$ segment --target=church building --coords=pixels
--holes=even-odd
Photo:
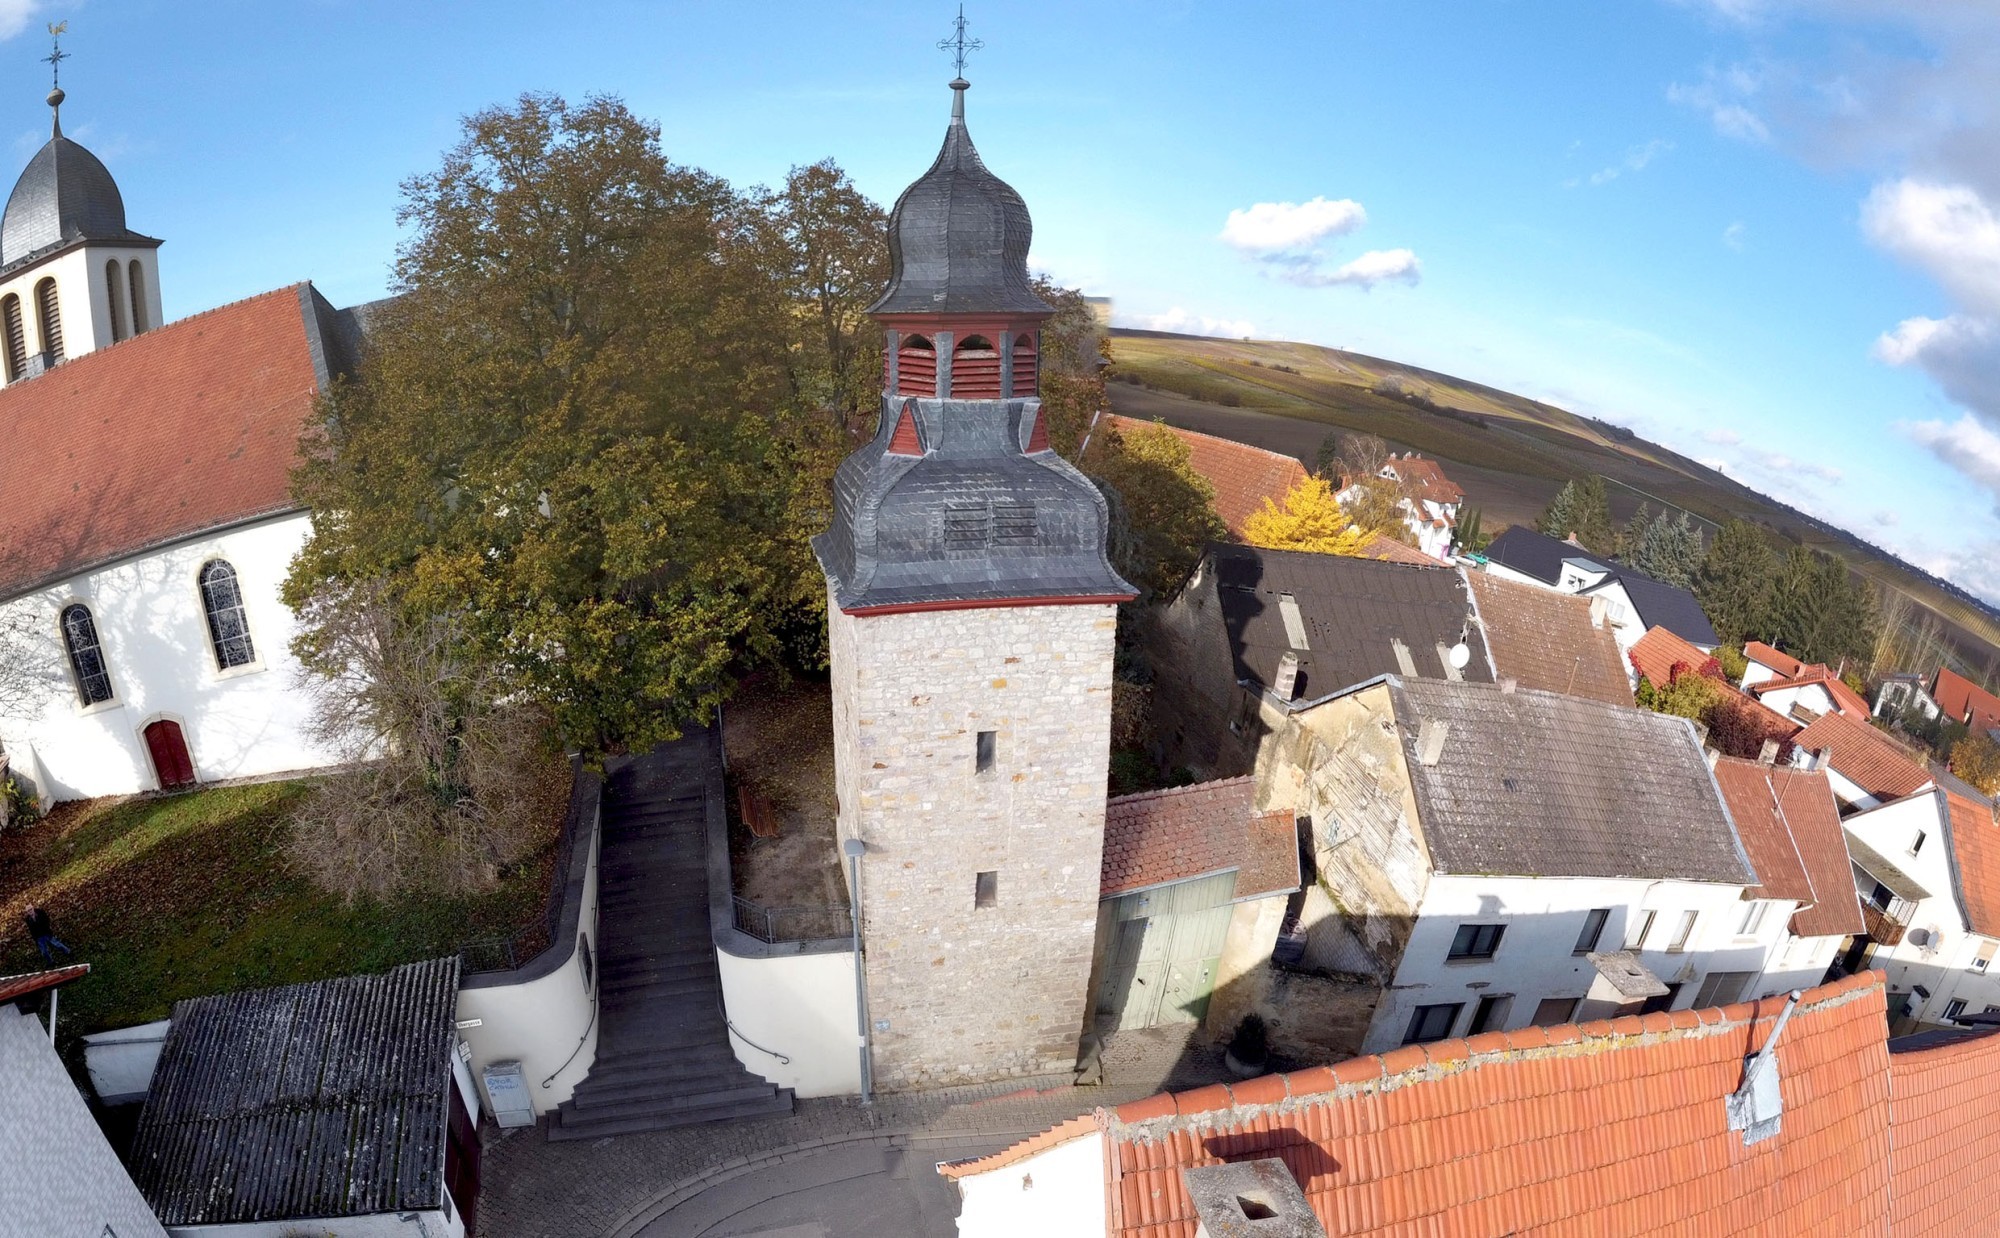
[[[1084,1021],[1099,899],[1117,605],[1135,595],[1106,560],[1107,504],[1092,483],[1051,449],[1036,385],[1039,330],[1053,310],[1034,293],[1026,268],[1032,224],[1021,196],[985,168],[966,129],[964,79],[954,80],[951,121],[938,159],[898,200],[890,220],[891,283],[870,311],[884,328],[884,391],[877,435],[837,469],[833,525],[814,542],[827,579],[839,837],[862,844],[857,893],[865,951],[869,1033],[877,1081],[887,1088],[907,1088],[1071,1069]]]
[[[4,380],[0,394],[0,656],[0,741],[13,774],[43,803],[311,768],[332,760],[305,735],[308,710],[289,650],[294,620],[278,593],[310,519],[289,495],[289,475],[318,393],[351,364],[357,325],[304,282],[164,324],[157,240],[129,228],[120,190],[101,160],[61,132],[59,88],[49,96],[53,135],[26,166],[0,216],[0,331],[4,331]]]

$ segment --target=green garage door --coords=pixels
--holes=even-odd
[[[1098,1025],[1120,1030],[1201,1021],[1206,1010],[1233,907],[1235,872],[1231,872],[1122,896],[1112,900],[1112,928],[1097,998]]]

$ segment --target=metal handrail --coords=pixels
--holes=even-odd
[[[767,943],[820,940],[844,936],[850,914],[846,907],[820,906],[767,907],[738,896],[732,896],[734,922],[738,930]],[[780,926],[790,919],[790,931],[781,931]]]

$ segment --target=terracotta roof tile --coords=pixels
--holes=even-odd
[[[1371,535],[1363,549],[1364,557],[1417,566],[1441,566],[1443,562],[1384,534],[1378,533]]]
[[[1946,792],[1951,838],[1965,913],[1975,933],[2000,938],[2000,825],[1996,825],[1992,806],[1953,792]]]
[[[1753,684],[1749,691],[1760,697],[1769,692],[1790,688],[1817,685],[1823,687],[1834,700],[1835,708],[1848,715],[1864,721],[1873,714],[1866,700],[1840,679],[1828,668],[1817,663],[1803,667],[1797,673]]]
[[[1220,1087],[1105,1113],[1107,1230],[1118,1238],[1193,1237],[1198,1222],[1180,1176],[1188,1167],[1273,1156],[1283,1159],[1329,1234],[1546,1232],[1568,1234],[1726,1233],[1731,1234],[1882,1233],[1891,1207],[1888,1147],[1890,1062],[1879,978],[1870,973],[1807,993],[1776,1048],[1786,1106],[1780,1133],[1751,1147],[1728,1128],[1724,1099],[1741,1081],[1742,1055],[1767,1037],[1781,1003],[1732,1005],[1698,1026],[1670,1017],[1585,1026],[1574,1041],[1552,1043],[1546,1032],[1443,1042],[1343,1065],[1333,1090],[1304,1094],[1296,1084],[1282,1103],[1250,1103]],[[1984,1082],[1968,1070],[1953,1082],[1967,1097],[1984,1100]],[[1970,1174],[1981,1161],[1967,1150],[1937,1153]]]
[[[1080,1115],[1000,1151],[986,1156],[937,1164],[937,1173],[952,1180],[1002,1168],[1019,1162],[1049,1149],[1088,1135],[1099,1128],[1103,1110],[1093,1114]]]
[[[1881,801],[1899,798],[1931,785],[1932,780],[1920,758],[1869,724],[1834,712],[1816,718],[1793,737],[1794,746],[1808,752],[1827,751],[1827,766]]]
[[[1747,659],[1770,668],[1782,677],[1795,675],[1806,666],[1803,662],[1761,641],[1749,641],[1744,644],[1742,652]]]
[[[187,318],[59,365],[44,375],[0,388],[0,493],[7,497],[0,529],[0,597],[11,596],[154,545],[257,516],[290,510],[289,477],[320,380],[305,312],[311,289],[294,285]]]
[[[90,970],[90,964],[73,964],[64,967],[11,976],[0,976],[0,1002],[7,1002],[53,988],[86,975]]]
[[[1629,680],[1612,631],[1591,623],[1591,601],[1481,572],[1466,572],[1495,668],[1501,676],[1514,678],[1519,686],[1629,706],[1633,703]]]
[[[1890,1042],[1889,1082],[1892,1140],[1891,1154],[1893,1205],[1889,1223],[1895,1234],[1965,1234],[1985,1232],[1992,1228],[1992,1204],[1988,1192],[1994,1158],[2000,1155],[2000,1131],[1991,1120],[1990,1082],[2000,1063],[2000,1039],[1988,1032]]]
[[[1656,688],[1665,688],[1673,682],[1675,666],[1684,666],[1687,670],[1699,672],[1712,656],[1666,628],[1655,626],[1647,630],[1630,650],[1629,659],[1639,674]]]
[[[1214,507],[1233,537],[1241,539],[1246,520],[1262,508],[1264,498],[1281,505],[1285,495],[1309,475],[1300,460],[1252,446],[1158,422],[1150,422],[1112,414],[1102,419],[1104,424],[1124,434],[1155,424],[1169,430],[1190,445],[1192,468],[1210,481],[1215,491]]]
[[[1947,668],[1940,667],[1933,679],[1931,694],[1944,713],[1957,721],[1971,723],[1976,720],[1981,730],[2000,726],[2000,698]]]
[[[1117,797],[1107,802],[1101,890],[1102,897],[1233,869],[1238,870],[1237,897],[1297,889],[1299,881],[1296,829],[1291,811],[1259,815],[1254,809],[1254,780],[1248,776]]]
[[[1713,771],[1761,883],[1745,896],[1792,900],[1806,907],[1792,916],[1792,932],[1803,937],[1864,932],[1838,807],[1825,774],[1722,757]]]
[[[1383,471],[1394,470],[1405,494],[1414,500],[1435,502],[1441,505],[1460,503],[1464,496],[1463,490],[1446,476],[1436,461],[1414,456],[1402,456],[1384,463]]]

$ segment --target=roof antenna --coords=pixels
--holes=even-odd
[[[52,52],[42,59],[52,66],[52,89],[46,100],[53,110],[52,139],[61,137],[59,108],[66,96],[59,84],[60,61],[70,56],[60,50],[60,37],[67,31],[67,21],[49,24],[47,28],[52,40]]]
[[[954,61],[955,79],[949,84],[954,93],[952,119],[962,122],[964,118],[964,92],[970,87],[964,76],[967,53],[984,49],[983,40],[966,37],[967,20],[961,4],[953,25],[953,35],[937,43],[940,51],[952,52]]]

